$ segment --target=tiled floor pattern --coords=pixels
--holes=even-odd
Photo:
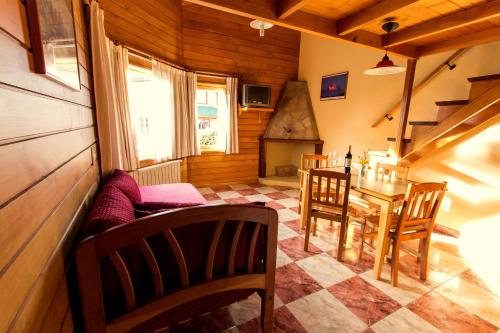
[[[309,252],[303,252],[304,232],[298,228],[298,190],[278,186],[270,187],[257,184],[243,184],[199,188],[200,192],[212,203],[243,203],[262,201],[278,211],[279,218],[275,313],[275,332],[381,332],[489,332],[500,333],[500,296],[489,291],[466,265],[455,247],[449,244],[447,237],[434,234],[430,255],[428,281],[419,281],[419,270],[414,256],[402,254],[399,285],[396,289],[389,284],[389,267],[384,267],[383,280],[374,279],[372,270],[374,257],[367,248],[361,261],[357,259],[358,230],[350,226],[348,247],[343,262],[335,260],[339,227],[323,220],[318,237],[312,237]],[[170,332],[260,332],[259,321],[260,298],[254,294],[250,298],[170,329]]]

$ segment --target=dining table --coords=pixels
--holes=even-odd
[[[394,209],[396,208],[397,203],[404,199],[409,185],[411,181],[388,176],[388,175],[377,174],[373,171],[369,171],[363,176],[358,174],[359,170],[355,169],[351,174],[350,191],[350,196],[354,195],[363,201],[378,206],[380,210],[380,217],[377,238],[377,245],[373,271],[376,279],[380,279],[385,256],[390,243],[389,238],[390,227]],[[303,229],[306,226],[307,212],[310,208],[308,199],[309,193],[309,170],[298,170],[304,178],[302,183],[304,187],[302,190],[302,205],[300,225]],[[345,173],[345,167],[332,167],[328,168],[321,168],[321,170],[328,170]],[[340,253],[343,253],[344,243],[339,241]]]

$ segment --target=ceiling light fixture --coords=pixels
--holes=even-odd
[[[363,74],[370,75],[387,75],[400,73],[406,70],[404,67],[396,66],[393,62],[389,57],[387,53],[390,40],[390,33],[397,29],[400,25],[394,21],[390,21],[383,24],[382,28],[387,34],[387,41],[385,49],[385,56],[379,61],[375,67],[365,70]]]
[[[272,23],[264,21],[258,20],[254,20],[250,22],[250,26],[254,29],[260,30],[259,31],[259,36],[264,38],[265,30],[272,28],[274,26]]]

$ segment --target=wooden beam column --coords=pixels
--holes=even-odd
[[[407,63],[406,74],[403,93],[403,98],[401,104],[401,109],[400,120],[397,133],[396,140],[395,152],[399,160],[403,154],[404,148],[404,140],[407,126],[408,122],[408,118],[414,81],[417,59],[408,59]]]

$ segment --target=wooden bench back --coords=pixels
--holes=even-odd
[[[270,284],[274,285],[277,239],[277,227],[278,219],[276,211],[271,208],[253,205],[220,205],[185,208],[146,217],[131,223],[113,228],[101,234],[86,239],[78,247],[76,253],[76,262],[84,321],[87,332],[117,332],[126,331],[155,316],[178,305],[220,292],[241,289],[264,289]],[[205,283],[190,284],[187,260],[172,230],[176,228],[201,223],[216,224],[210,243],[205,269]],[[156,300],[146,305],[138,306],[135,299],[136,291],[131,278],[131,274],[119,250],[134,244],[142,252],[153,280]],[[109,259],[118,274],[120,283],[124,293],[128,313],[110,323],[106,323],[99,263],[105,258]],[[166,295],[157,259],[148,241],[148,237],[160,234],[163,234],[175,257],[180,274],[182,290]],[[225,276],[214,278],[214,261],[222,230],[229,221],[237,223],[232,239],[230,250],[226,258],[227,270]],[[251,236],[247,254],[247,272],[235,274],[235,257],[241,232],[245,224],[250,224]],[[266,242],[264,268],[265,272],[254,272],[254,262],[257,240],[263,231]]]

